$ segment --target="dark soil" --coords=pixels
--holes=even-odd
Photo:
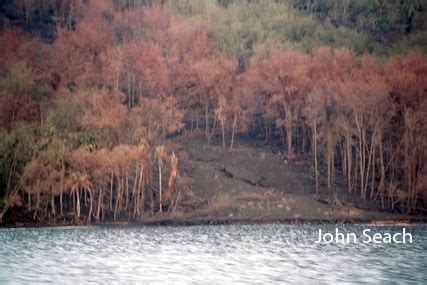
[[[327,189],[325,181],[321,180],[321,188],[320,195],[316,198],[315,191],[314,170],[309,160],[302,160],[291,163],[287,161],[280,148],[276,148],[248,138],[240,138],[238,146],[232,149],[223,149],[218,142],[212,146],[208,146],[203,139],[183,141],[178,142],[183,146],[179,152],[181,176],[192,178],[192,191],[197,195],[208,202],[206,206],[197,209],[177,218],[166,218],[158,223],[197,223],[274,222],[370,222],[393,221],[425,221],[424,217],[407,216],[387,209],[383,210],[380,204],[372,202],[361,203],[357,194],[348,193],[344,179],[337,175],[337,184],[332,192]]]

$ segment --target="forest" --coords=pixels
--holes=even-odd
[[[388,1],[337,1],[189,0],[96,0],[36,1],[9,0],[0,5],[0,218],[14,207],[39,222],[71,221],[75,223],[124,220],[137,221],[185,210],[185,202],[194,198],[186,179],[180,175],[180,156],[176,154],[178,136],[188,142],[218,145],[226,152],[237,148],[246,136],[274,145],[278,143],[287,162],[307,161],[312,165],[313,195],[345,191],[359,197],[362,202],[377,201],[380,208],[407,214],[425,214],[427,207],[427,67],[426,1]],[[337,178],[345,179],[345,187],[337,187]]]

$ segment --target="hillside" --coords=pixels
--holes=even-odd
[[[374,53],[382,57],[397,54],[407,53],[410,49],[427,53],[426,33],[427,5],[423,0],[363,1],[351,0],[341,1],[325,0],[317,1],[307,0],[277,1],[217,0],[181,0],[175,1],[161,0],[114,0],[116,7],[123,10],[160,5],[186,17],[200,17],[208,21],[210,35],[216,42],[219,48],[230,56],[237,56],[247,60],[261,45],[282,43],[300,51],[309,52],[320,46],[328,46],[336,48],[348,48],[359,54],[366,52]],[[51,43],[57,38],[57,28],[65,25],[70,14],[69,1],[64,1],[60,4],[53,1],[44,1],[40,2],[5,0],[0,5],[0,26],[15,26],[35,35],[39,35],[47,42]]]
[[[153,215],[138,222],[146,224],[175,225],[249,223],[351,223],[359,222],[376,223],[393,223],[426,222],[425,216],[408,216],[389,209],[381,209],[381,205],[375,202],[363,203],[357,195],[346,192],[345,183],[336,186],[334,192],[330,192],[327,188],[326,180],[322,181],[320,196],[314,195],[315,183],[312,173],[313,169],[308,161],[288,162],[280,150],[267,145],[261,141],[257,142],[247,138],[241,138],[243,144],[232,150],[224,151],[220,146],[206,146],[202,141],[187,143],[180,140],[183,138],[175,138],[173,144],[179,141],[182,146],[177,149],[177,155],[181,158],[179,170],[180,179],[185,186],[178,189],[176,208],[166,215]],[[58,216],[54,224],[41,220],[36,224],[31,215],[24,209],[15,208],[3,217],[3,225],[10,226],[62,225],[74,222],[71,215],[62,217]],[[400,201],[396,206],[397,210],[402,206]]]
[[[175,217],[231,216],[244,220],[266,215],[272,219],[313,218],[334,220],[341,218],[370,220],[367,210],[384,211],[377,217],[406,217],[414,220],[426,213],[427,197],[427,60],[425,49],[423,2],[411,1],[370,2],[358,1],[160,1],[75,0],[71,1],[8,1],[1,2],[0,56],[0,217],[11,223],[66,224],[117,222],[148,222]],[[360,216],[353,216],[340,212],[336,207],[361,209]]]

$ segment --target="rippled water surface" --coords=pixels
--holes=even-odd
[[[256,282],[279,282],[308,283],[361,282],[386,283],[403,281],[413,283],[427,283],[427,225],[407,226],[406,230],[413,235],[413,244],[365,244],[361,242],[363,229],[370,228],[374,231],[385,232],[401,232],[403,227],[376,227],[367,225],[339,226],[341,231],[354,232],[361,238],[359,243],[315,244],[319,227],[324,231],[335,232],[335,226],[269,225],[237,226],[150,227],[83,227],[20,229],[0,229],[0,284],[9,283],[43,283],[48,282],[58,284],[96,282],[106,284],[113,282],[128,283],[145,283],[150,281],[173,282],[204,282],[208,281],[218,283],[238,281],[251,283]]]

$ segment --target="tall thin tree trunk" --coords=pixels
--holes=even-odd
[[[128,209],[129,192],[129,183],[128,172],[127,170],[125,175],[126,191],[126,196],[125,200],[126,198],[125,205],[125,211],[129,210]]]
[[[347,159],[347,165],[346,170],[347,168],[347,176],[348,192],[351,193],[352,191],[352,148],[351,135],[349,130],[347,130],[346,135],[347,136],[346,141]]]
[[[313,138],[314,150],[314,155],[315,173],[316,192],[316,196],[320,195],[319,194],[319,184],[318,173],[318,169],[317,150],[317,120],[314,120],[313,125],[313,130],[314,134]]]
[[[371,186],[371,192],[370,199],[372,200],[374,199],[375,189],[375,170],[376,172],[375,163],[375,146],[373,146],[372,153],[372,165]],[[374,144],[374,142],[371,143]]]
[[[76,192],[76,208],[77,220],[81,219],[80,218],[80,193],[79,193],[80,191],[79,187],[77,187]]]
[[[292,143],[292,131],[293,133],[292,126],[292,112],[290,107],[289,104],[286,104],[285,107],[285,124],[287,139],[287,151],[288,159],[293,156]]]
[[[292,157],[292,127],[286,127],[287,143],[287,152],[288,158]]]
[[[117,185],[116,198],[114,210],[114,220],[117,220],[117,216],[119,209],[120,198],[121,192],[121,178],[119,177],[117,177],[117,181],[118,181]]]
[[[90,205],[88,217],[88,221],[90,224],[92,214],[93,206],[93,197],[92,190],[88,190],[89,198],[89,203]]]
[[[207,141],[207,144],[210,145],[210,140],[209,123],[209,104],[208,99],[206,99],[205,106],[205,129]]]
[[[145,180],[145,178],[143,182],[143,177],[144,165],[141,165],[141,167],[139,179],[139,186],[138,186],[140,194],[139,194],[138,209],[138,214],[144,213],[144,203],[145,205],[144,196],[144,188],[145,190],[143,183]]]
[[[113,201],[113,171],[111,171],[110,186],[110,194],[109,209],[111,210],[113,209],[112,205]]]
[[[383,210],[385,206],[384,203],[385,185],[385,173],[384,158],[383,151],[382,136],[379,141],[379,145],[380,163],[380,171],[381,175],[380,180],[380,189],[382,206]]]
[[[54,218],[56,214],[55,204],[55,201],[54,190],[52,186],[51,193],[51,212],[53,216]]]
[[[332,190],[333,185],[334,167],[334,156],[333,135],[329,125],[328,127],[327,134],[327,158],[328,178],[328,190]]]
[[[76,201],[75,196],[76,196],[74,192],[71,193],[72,205],[72,209],[75,214],[76,212]]]
[[[360,186],[360,194],[363,202],[365,202],[366,197],[364,191],[365,184],[365,180],[364,179],[366,162],[365,157],[365,131],[363,125],[363,116],[359,117],[356,113],[354,114],[356,125],[358,130],[359,144],[359,148],[358,152],[359,158],[359,164]]]
[[[65,168],[63,160],[61,163],[61,169],[60,186],[60,213],[62,217],[63,215],[63,190],[64,186]]]
[[[236,127],[237,119],[235,116],[233,119],[232,128],[232,132],[231,143],[230,148],[232,149],[234,144],[235,132]]]
[[[102,187],[100,187],[98,193],[99,193],[98,197],[98,201],[96,217],[97,221],[101,220],[100,219],[101,208],[103,207],[103,191]]]
[[[159,201],[160,199],[159,204],[159,208],[160,206],[159,210],[161,214],[162,212],[162,171],[161,164],[159,164]]]
[[[133,213],[132,217],[135,218],[137,211],[138,200],[139,196],[137,192],[138,190],[137,186],[138,182],[138,175],[139,173],[138,164],[136,164],[135,169],[136,167],[135,171],[134,184],[132,188],[132,199],[131,208],[133,205]],[[130,210],[129,212],[131,212]]]

